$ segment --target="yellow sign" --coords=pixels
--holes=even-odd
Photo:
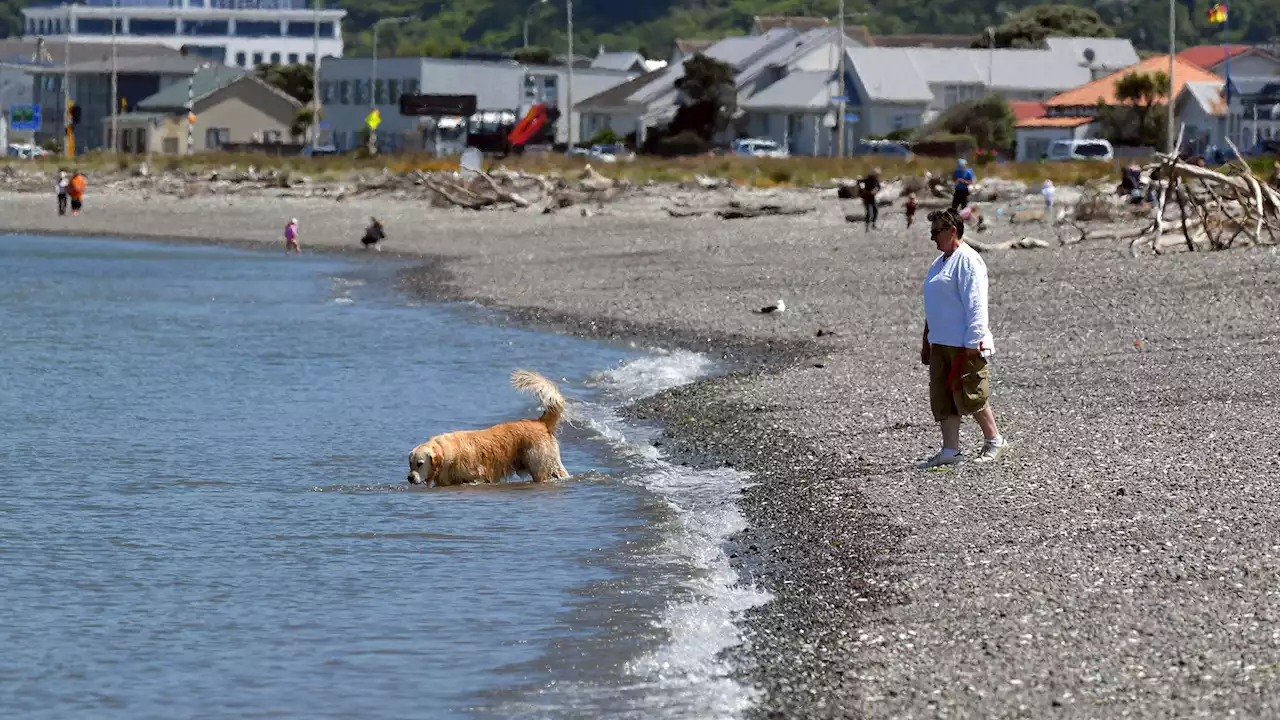
[[[377,109],[373,109],[366,118],[366,124],[370,130],[376,130],[381,122],[380,111]]]

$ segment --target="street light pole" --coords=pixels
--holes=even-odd
[[[844,0],[839,1],[839,56],[838,63],[839,85],[840,91],[839,95],[841,99],[838,103],[838,111],[839,115],[837,119],[838,135],[838,156],[843,159],[845,155],[845,145],[847,105],[848,99],[846,94],[845,77],[846,40],[845,27],[845,5]]]
[[[113,155],[118,151],[118,93],[117,48],[118,0],[112,0],[111,24],[112,22],[111,47],[111,139],[108,146]]]
[[[69,158],[74,157],[74,148],[72,130],[72,121],[70,115],[71,98],[70,93],[70,74],[69,70],[71,50],[70,38],[72,30],[72,6],[67,4],[67,21],[64,36],[63,108],[63,132],[64,154]]]
[[[320,27],[320,0],[313,0],[313,58],[312,68],[313,76],[312,91],[313,89],[311,132],[311,144],[313,148],[319,144],[319,135],[321,116],[320,80],[321,64],[321,59],[319,47]]]
[[[378,46],[379,30],[382,25],[387,24],[408,22],[414,18],[402,15],[402,17],[385,18],[377,20],[373,27],[373,40],[371,73],[369,87],[371,108],[378,108],[378,103],[376,92],[378,72]],[[369,146],[372,151],[377,148],[376,130],[371,128]]]
[[[574,147],[575,127],[573,109],[574,50],[573,41],[573,7],[572,0],[566,0],[567,8],[568,43],[568,64],[566,98],[568,125],[567,130],[568,144],[569,150]]]
[[[523,48],[529,48],[529,28],[531,15],[534,9],[540,5],[546,4],[549,0],[535,0],[528,8],[525,15],[523,26]]]
[[[1176,98],[1174,96],[1175,54],[1176,38],[1175,32],[1176,16],[1176,7],[1175,0],[1169,0],[1169,70],[1168,74],[1169,88],[1167,102],[1167,140],[1168,152],[1172,154],[1178,151],[1176,147],[1174,106]]]

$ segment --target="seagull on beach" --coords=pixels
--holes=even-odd
[[[785,304],[783,299],[779,298],[776,304],[764,307],[757,311],[760,314],[764,314],[781,313],[785,311]]]

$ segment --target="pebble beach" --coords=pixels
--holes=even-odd
[[[1280,256],[1265,248],[1130,257],[1125,241],[986,253],[996,351],[992,367],[993,406],[1012,450],[995,466],[922,473],[914,463],[937,449],[938,434],[927,407],[927,372],[917,358],[924,315],[919,287],[935,254],[923,221],[908,230],[897,205],[883,210],[875,232],[844,220],[855,203],[810,191],[787,199],[817,208],[807,215],[736,220],[666,217],[654,195],[616,202],[587,213],[442,209],[388,195],[333,199],[260,194],[171,196],[90,188],[81,217],[57,217],[52,194],[1,192],[0,232],[103,235],[284,249],[282,227],[296,216],[303,250],[361,253],[359,238],[372,215],[387,226],[384,256],[421,260],[400,281],[428,299],[478,301],[532,327],[710,353],[730,372],[638,402],[629,414],[663,427],[662,447],[669,457],[696,466],[732,465],[755,478],[742,503],[750,527],[732,542],[740,577],[775,596],[742,619],[746,643],[729,651],[743,681],[760,689],[757,717],[1259,717],[1280,714],[1280,461],[1274,383],[1280,339]],[[1038,227],[993,222],[984,243],[1036,234]],[[982,442],[976,425],[965,423],[967,451]],[[781,315],[753,312],[781,298],[787,303]]]

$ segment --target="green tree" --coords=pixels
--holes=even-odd
[[[979,149],[1007,151],[1014,146],[1016,118],[1007,101],[999,95],[991,95],[955,105],[920,131],[919,136],[925,138],[943,133],[953,136],[971,136]]]
[[[1170,83],[1168,75],[1164,72],[1144,73],[1126,73],[1116,83],[1116,105],[1110,105],[1100,102],[1097,109],[1097,121],[1103,135],[1114,143],[1128,145],[1162,147],[1166,144],[1167,129],[1163,114],[1155,111],[1169,101]]]
[[[259,78],[298,100],[305,105],[311,102],[313,98],[313,73],[310,65],[297,63],[288,65],[270,64],[259,66],[256,71]]]
[[[996,48],[1040,48],[1047,37],[1054,36],[1089,37],[1114,37],[1115,34],[1094,9],[1063,4],[1037,5],[1025,8],[1009,17],[1005,22],[994,28],[994,32],[989,35],[985,33],[973,43],[973,47],[991,47],[993,40]]]
[[[737,96],[734,71],[731,65],[698,53],[684,63],[684,74],[675,84],[680,94],[681,105],[671,124],[673,134],[686,130],[693,131],[706,140],[711,140],[714,136],[727,128],[737,108],[736,102]]]

